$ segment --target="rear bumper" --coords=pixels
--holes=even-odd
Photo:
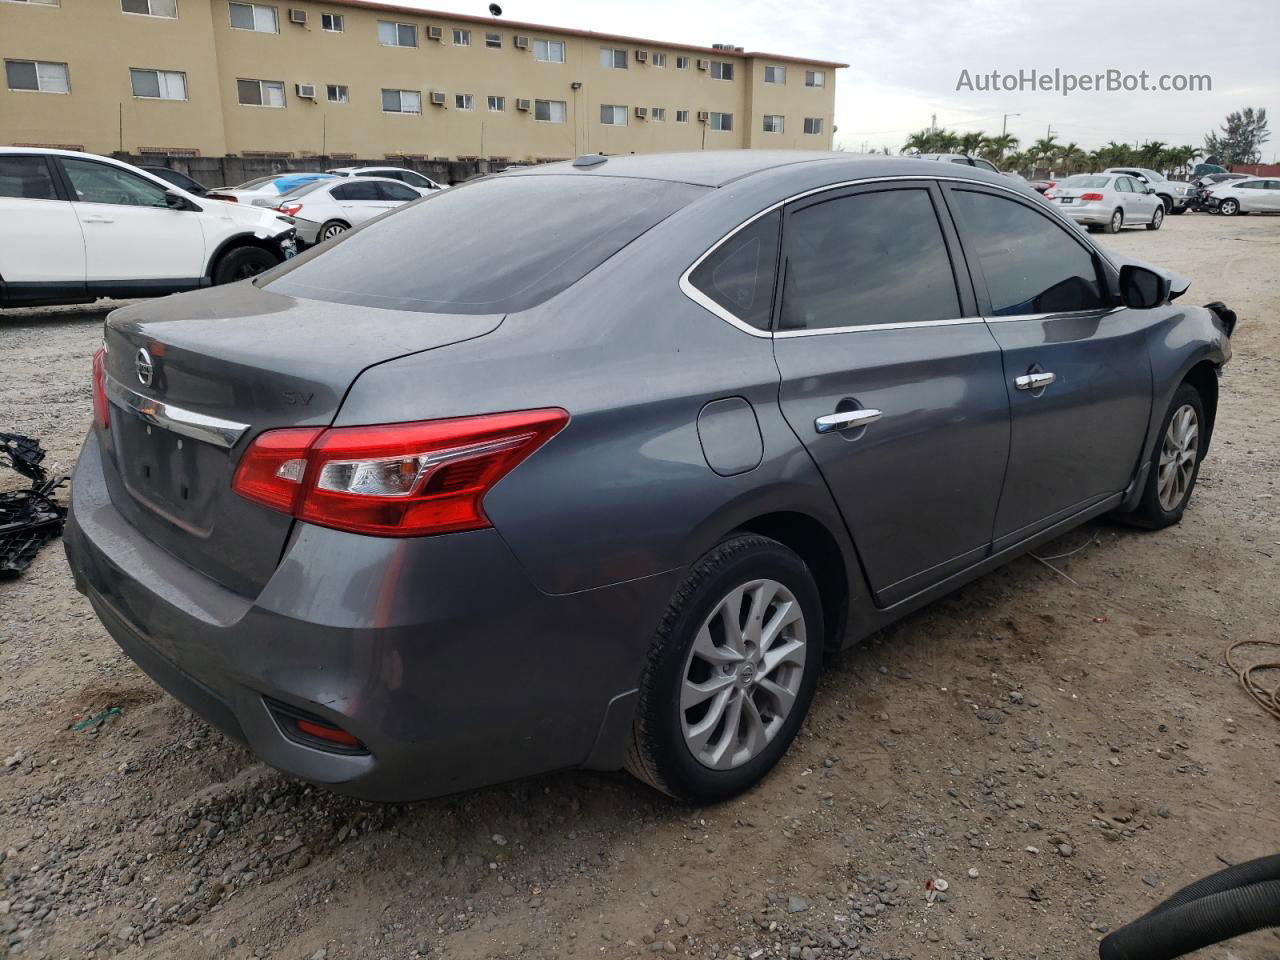
[[[285,772],[361,798],[394,802],[426,798],[561,768],[620,766],[629,732],[635,690],[653,629],[674,586],[675,572],[562,597],[537,591],[500,536],[493,529],[410,541],[363,537],[299,524],[273,577],[257,598],[245,598],[218,585],[144,539],[113,507],[106,491],[96,436],[89,435],[74,476],[72,506],[63,541],[76,581],[115,640],[155,681],[217,727],[245,743],[264,761]],[[356,754],[321,749],[291,737],[269,700],[300,709],[355,735],[369,750]]]
[[[1104,225],[1109,223],[1113,211],[1100,206],[1082,206],[1058,204],[1057,206],[1060,213],[1078,223]]]

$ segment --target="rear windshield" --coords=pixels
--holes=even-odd
[[[301,298],[410,311],[464,314],[506,313],[528,309],[561,292],[654,225],[705,192],[707,188],[665,181],[572,175],[490,177],[430,195],[275,276],[265,289]]]
[[[1069,188],[1104,188],[1109,184],[1112,178],[1110,176],[1088,175],[1075,175],[1060,181],[1059,186]]]

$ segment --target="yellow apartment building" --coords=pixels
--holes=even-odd
[[[747,51],[729,44],[697,46],[465,15],[431,12],[368,0],[264,3],[235,0],[0,0],[0,53],[6,77],[0,93],[0,144],[72,147],[93,152],[191,156],[242,156],[545,160],[584,154],[739,148],[831,149],[836,72],[844,63]]]

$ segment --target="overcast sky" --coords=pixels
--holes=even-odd
[[[1272,116],[1272,139],[1263,149],[1269,163],[1280,151],[1280,0],[1231,0],[1218,4],[1172,0],[1069,0],[1055,4],[1022,0],[828,0],[646,0],[642,3],[601,0],[501,0],[504,18],[701,45],[724,41],[754,50],[827,59],[852,64],[837,74],[836,141],[853,150],[889,146],[896,151],[910,133],[926,127],[935,112],[939,126],[999,133],[1003,113],[1019,113],[1007,126],[1026,146],[1051,128],[1058,139],[1092,149],[1110,140],[1202,145],[1204,133],[1219,126],[1227,112],[1247,106],[1265,107]],[[1162,74],[1209,74],[1212,92],[1127,93],[973,92],[956,90],[961,75],[1034,69],[1092,74],[1112,68],[1128,73],[1149,72],[1153,83]],[[485,16],[489,1],[451,2],[397,0],[406,5]]]

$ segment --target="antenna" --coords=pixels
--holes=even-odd
[[[489,13],[494,17],[500,17],[503,11],[500,5],[496,3],[490,3],[488,7]]]

